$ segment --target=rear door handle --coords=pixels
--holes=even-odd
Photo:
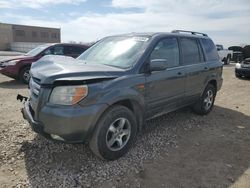
[[[205,70],[208,70],[208,67],[204,67]]]

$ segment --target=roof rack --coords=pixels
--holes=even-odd
[[[172,33],[189,33],[193,35],[197,35],[208,36],[208,35],[204,33],[191,31],[179,30],[173,30]]]

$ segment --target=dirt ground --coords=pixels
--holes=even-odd
[[[186,187],[194,188],[213,187],[250,188],[250,79],[237,79],[234,75],[234,64],[224,66],[223,75],[224,81],[222,89],[218,93],[213,111],[208,116],[199,116],[195,114],[188,108],[177,111],[148,122],[145,128],[139,136],[135,145],[127,155],[117,161],[111,162],[101,161],[90,152],[87,146],[60,144],[48,141],[32,132],[26,121],[22,119],[20,111],[22,104],[15,100],[17,93],[28,95],[27,87],[10,78],[0,75],[0,187],[127,187]]]

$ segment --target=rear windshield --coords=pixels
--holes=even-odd
[[[97,43],[86,51],[81,55],[77,59],[84,60],[86,64],[102,64],[110,66],[112,66],[124,69],[131,67],[136,62],[140,55],[140,51],[145,48],[145,44],[148,40],[149,39],[146,37],[130,37],[124,36],[120,37],[108,37],[104,39]]]

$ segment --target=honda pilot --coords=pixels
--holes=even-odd
[[[213,108],[215,98],[222,85],[222,66],[214,43],[206,34],[188,31],[176,30],[170,33],[134,33],[107,37],[97,42],[76,59],[52,56],[48,56],[33,64],[30,72],[31,76],[29,85],[30,91],[29,99],[24,104],[22,111],[24,118],[28,120],[33,130],[47,138],[68,143],[78,143],[87,142],[94,153],[102,159],[114,160],[124,155],[135,141],[137,133],[143,128],[145,121],[186,106],[191,106],[196,113],[206,116]]]

